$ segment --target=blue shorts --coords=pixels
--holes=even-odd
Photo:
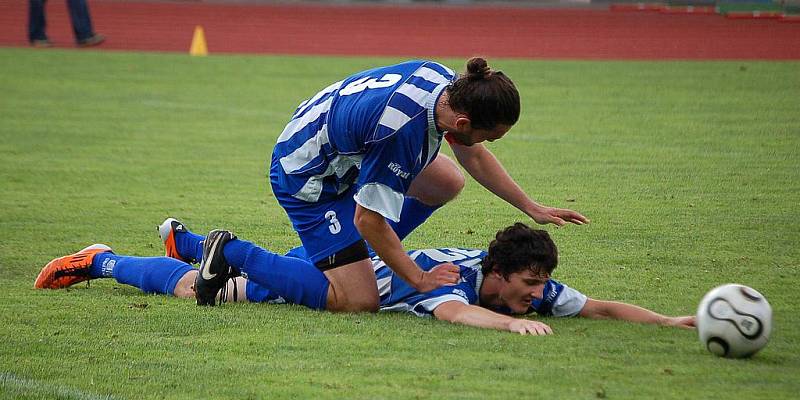
[[[356,192],[354,185],[340,195],[333,199],[312,203],[297,199],[285,193],[272,181],[273,192],[280,205],[284,208],[305,249],[309,261],[316,263],[363,239],[354,224],[354,215],[357,204],[353,198]]]

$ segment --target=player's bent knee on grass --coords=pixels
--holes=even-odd
[[[330,283],[326,306],[327,311],[342,312],[377,312],[379,308],[379,297],[375,281],[375,276],[371,259],[364,259],[356,262],[330,269],[324,272]]]
[[[460,169],[452,159],[442,154],[438,154],[436,158],[413,180],[408,192],[408,196],[414,197],[429,206],[440,206],[454,199],[461,191],[465,185],[465,178]]]

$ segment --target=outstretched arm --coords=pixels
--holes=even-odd
[[[552,223],[561,226],[567,223],[572,223],[580,225],[590,222],[587,218],[579,213],[572,210],[542,206],[530,199],[516,182],[510,176],[494,155],[482,143],[466,146],[455,143],[451,143],[454,154],[459,162],[476,181],[502,199],[519,209],[540,224]]]
[[[588,299],[586,303],[579,314],[582,317],[597,319],[614,319],[632,322],[671,326],[687,329],[691,329],[695,327],[695,316],[681,316],[675,317],[665,316],[635,305],[619,302]]]
[[[438,306],[434,311],[434,316],[438,319],[480,328],[486,328],[512,332],[524,335],[545,335],[552,334],[551,328],[547,325],[538,321],[523,319],[519,319],[497,313],[479,306],[465,304],[458,301],[448,301]]]

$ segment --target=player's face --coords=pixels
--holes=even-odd
[[[541,298],[544,285],[550,277],[547,273],[541,274],[537,274],[530,270],[523,271],[510,274],[500,291],[500,298],[506,307],[512,310],[513,313],[526,313],[529,309],[533,298]]]
[[[457,128],[448,132],[458,143],[467,146],[469,146],[486,141],[492,142],[502,137],[510,130],[511,126],[501,124],[490,130],[484,129],[473,129],[469,123],[459,124],[457,123]]]

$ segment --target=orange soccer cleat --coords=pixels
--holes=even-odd
[[[197,262],[194,260],[187,260],[182,257],[177,250],[177,246],[175,242],[175,232],[187,232],[188,230],[183,223],[174,218],[167,218],[158,227],[159,235],[165,248],[165,256],[189,263]]]
[[[41,270],[34,283],[34,287],[40,289],[58,289],[68,287],[77,283],[90,279],[90,270],[94,256],[97,254],[112,251],[111,247],[101,244],[94,244],[83,249],[76,253],[58,258],[51,261]]]

